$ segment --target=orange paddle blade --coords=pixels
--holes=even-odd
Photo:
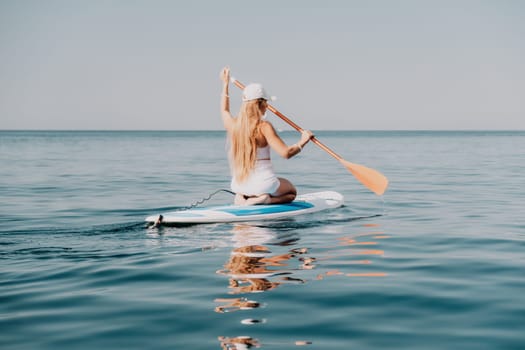
[[[377,171],[373,169],[357,164],[349,162],[343,159],[340,159],[340,162],[346,167],[348,171],[352,173],[355,178],[359,181],[366,187],[376,194],[379,195],[383,195],[386,190],[388,186],[388,179],[384,175]]]

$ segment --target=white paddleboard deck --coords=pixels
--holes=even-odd
[[[163,213],[162,224],[172,224],[183,223],[187,224],[208,223],[221,223],[251,221],[267,220],[291,217],[339,207],[343,205],[344,201],[344,197],[339,193],[332,191],[326,191],[299,195],[292,203],[282,204],[260,205],[245,206],[227,205],[206,207]],[[146,217],[145,221],[149,223],[153,223],[158,219],[159,215]]]

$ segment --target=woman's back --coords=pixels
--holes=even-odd
[[[270,160],[270,147],[268,144],[264,147],[257,147],[257,156],[256,161],[266,160]]]

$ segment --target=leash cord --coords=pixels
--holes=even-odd
[[[235,195],[235,193],[229,190],[225,189],[220,189],[213,192],[206,197],[202,198],[202,199],[195,202],[185,207],[179,208],[175,211],[180,211],[192,209],[197,207],[203,204],[211,199],[212,197],[221,192],[226,192]]]

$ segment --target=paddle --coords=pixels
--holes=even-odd
[[[388,185],[388,179],[381,173],[373,169],[357,164],[346,161],[340,156],[318,140],[316,137],[312,137],[311,141],[340,162],[349,172],[353,174],[356,179],[373,192],[378,195],[382,195],[385,191]],[[303,129],[268,103],[268,109],[292,127],[301,133]],[[235,84],[239,89],[243,90],[246,86],[231,76],[231,82]]]

